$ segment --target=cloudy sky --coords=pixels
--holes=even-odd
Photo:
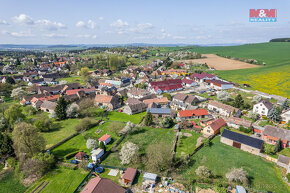
[[[112,0],[108,1],[92,0],[24,0],[0,0],[0,44],[109,44],[132,43],[180,43],[195,44],[242,43],[265,42],[272,38],[283,37],[290,37],[290,0],[284,0],[167,0]],[[276,23],[253,23],[249,22],[249,9],[277,9],[278,16]]]

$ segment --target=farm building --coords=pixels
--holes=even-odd
[[[229,117],[229,118],[225,120],[227,124],[230,127],[234,127],[232,128],[238,129],[242,126],[243,127],[248,128],[252,127],[252,122],[247,120],[235,117]]]
[[[104,152],[104,149],[102,149],[98,148],[98,149],[92,151],[91,153],[91,157],[94,163],[96,163],[98,159],[99,159],[103,156]]]
[[[210,100],[208,104],[208,109],[217,113],[221,115],[229,117],[229,116],[233,116],[240,117],[241,113],[241,111],[237,108],[233,107],[229,105],[224,104],[216,101]]]
[[[81,192],[82,193],[126,193],[127,191],[123,188],[116,184],[112,181],[109,179],[97,177],[96,177],[92,179],[91,179]]]
[[[222,127],[226,126],[226,121],[225,123],[224,119],[220,118],[218,119],[217,119],[213,121],[208,122],[208,125],[207,126],[203,128],[202,133],[208,136],[215,135],[219,132]]]
[[[205,80],[206,84],[207,82],[209,86],[214,89],[220,90],[224,90],[233,88],[234,84],[234,83],[224,81],[220,80]]]
[[[119,98],[117,95],[113,96],[103,95],[96,95],[95,98],[95,104],[98,106],[105,106],[109,108],[107,109],[111,109],[111,110],[116,108],[120,105]]]
[[[183,89],[182,82],[180,79],[171,79],[169,80],[153,82],[150,82],[149,86],[150,86],[151,91],[157,94],[161,94],[165,92],[169,93],[171,92],[178,91]]]
[[[282,122],[281,120],[282,124],[286,124],[290,122],[290,110],[289,110],[282,112],[281,116],[282,120]]]
[[[209,73],[202,72],[201,74],[197,73],[192,74],[190,77],[192,79],[200,82],[204,82],[206,80],[211,80],[218,79],[216,75],[212,74],[207,74]]]
[[[108,135],[106,134],[104,135],[100,138],[98,139],[99,143],[102,142],[104,142],[105,146],[106,145],[111,142],[111,135]]]
[[[205,109],[196,109],[194,110],[183,110],[178,112],[178,117],[180,117],[180,119],[197,119],[206,118],[208,115],[208,111]]]
[[[56,112],[55,111],[55,107],[56,109],[57,104],[56,102],[52,102],[48,101],[45,100],[40,106],[40,109],[45,112],[52,113]]]
[[[132,185],[133,182],[137,173],[137,170],[132,168],[127,168],[125,172],[124,173],[123,177],[122,177],[124,184],[127,184]]]
[[[241,150],[249,152],[256,155],[259,155],[263,147],[264,142],[262,140],[245,135],[235,132],[225,129],[222,134],[221,136],[221,140],[220,141],[225,144],[241,149]]]
[[[289,147],[290,145],[290,130],[288,130],[276,127],[270,125],[266,125],[263,132],[263,139],[264,139],[266,143],[270,144],[275,145],[276,143],[279,139],[281,140],[281,144],[283,148]]]
[[[156,118],[161,118],[170,117],[174,118],[175,116],[175,112],[168,108],[147,108],[147,113],[148,111]]]

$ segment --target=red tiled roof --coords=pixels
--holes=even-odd
[[[95,100],[95,102],[102,103],[110,103],[113,98],[113,96],[105,95],[96,95]]]
[[[197,116],[208,115],[208,111],[205,109],[196,109],[194,110],[183,110],[178,112],[180,117],[188,117]]]
[[[169,102],[167,98],[168,97],[161,97],[163,98],[158,98],[148,99],[144,100],[143,103],[148,104],[150,104],[154,102],[155,103],[168,103]]]
[[[223,118],[220,118],[213,121],[213,122],[208,125],[215,131],[219,130],[221,127],[226,126],[226,123]]]
[[[101,141],[105,141],[111,137],[111,135],[108,135],[106,134],[104,135],[100,138],[97,140]]]
[[[182,82],[186,84],[191,84],[195,81],[188,79],[184,78],[183,80],[182,78]]]
[[[137,170],[132,168],[127,168],[123,176],[123,180],[124,179],[128,180],[132,182],[133,181],[136,174]]]
[[[82,88],[84,89],[79,89],[67,90],[66,93],[67,95],[71,95],[78,94],[76,93],[80,91],[89,92],[94,91],[97,89],[91,88]]]
[[[126,190],[113,182],[109,179],[102,178],[98,177],[91,179],[85,187],[81,192],[82,193],[125,193],[126,191]]]
[[[74,156],[77,157],[83,157],[87,154],[83,152],[79,152]]]
[[[215,77],[215,75],[206,73],[204,72],[200,73],[202,74],[196,73],[193,74],[189,77],[193,79],[194,78],[202,79],[206,77],[211,78]]]
[[[59,98],[59,95],[53,95],[51,96],[50,96],[38,98],[38,100],[42,101],[42,102],[46,100],[48,101],[55,100]]]

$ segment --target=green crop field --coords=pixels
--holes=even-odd
[[[268,93],[273,94],[284,96],[289,98],[290,96],[290,43],[286,42],[275,42],[270,43],[250,44],[238,46],[230,46],[208,47],[197,47],[187,49],[204,54],[218,54],[224,56],[229,56],[238,58],[249,59],[255,59],[262,62],[266,62],[266,65],[259,68],[247,69],[224,71],[215,71],[221,78],[238,83],[243,84],[245,83],[250,84],[251,88],[249,89],[257,90]],[[181,48],[170,48],[162,49],[162,51],[176,51]]]

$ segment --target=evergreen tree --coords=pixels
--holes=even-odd
[[[7,77],[6,79],[6,83],[13,84],[15,84],[15,80],[11,77]]]
[[[33,64],[35,66],[37,66],[37,62],[36,59],[34,59]]]
[[[20,58],[17,58],[15,64],[17,66],[21,65],[21,63],[19,59]]]
[[[0,157],[2,157],[4,155],[8,155],[12,153],[13,153],[13,149],[12,145],[13,143],[11,138],[5,133],[1,133],[0,131]]]
[[[153,117],[150,111],[148,111],[145,116],[145,118],[144,122],[146,126],[148,126],[152,125],[153,121]]]
[[[161,126],[164,128],[170,128],[174,123],[171,117],[166,117],[164,121],[161,122]]]
[[[67,109],[67,105],[68,105],[66,101],[63,97],[60,97],[58,100],[57,105],[55,109],[55,111],[56,115],[59,120],[63,120],[67,118],[66,109]]]
[[[105,151],[106,151],[106,147],[104,142],[102,140],[99,145],[99,148],[104,150]]]
[[[281,139],[279,139],[276,143],[274,149],[275,154],[276,153],[280,151],[281,149]]]
[[[287,110],[289,107],[288,99],[286,99],[283,103],[281,109],[282,107],[282,111],[285,110]]]
[[[243,107],[244,105],[244,101],[241,95],[239,94],[238,94],[235,99],[234,103],[233,104],[234,107],[239,108]]]
[[[280,122],[281,121],[281,117],[279,113],[277,108],[275,107],[274,107],[269,111],[268,116],[269,120],[276,122]]]

